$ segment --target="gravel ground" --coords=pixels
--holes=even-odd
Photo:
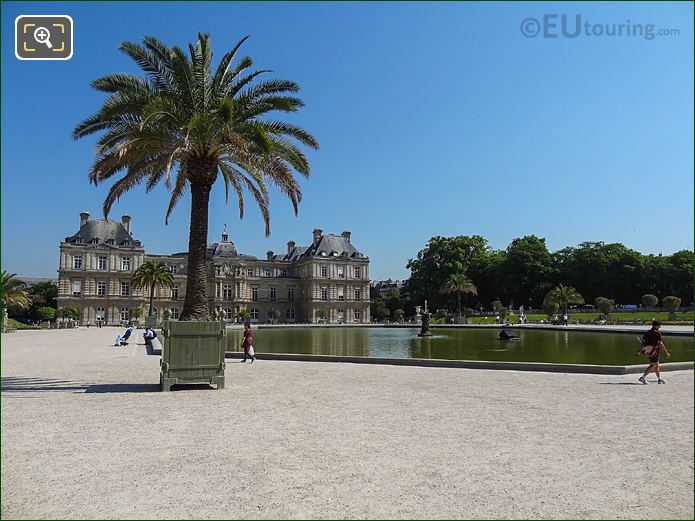
[[[143,346],[109,347],[118,329],[81,329],[63,331],[20,331],[2,336],[2,518],[144,518],[157,519],[228,518],[384,518],[693,519],[693,371],[667,373],[668,385],[635,385],[636,375],[611,376],[275,361],[227,364],[227,389],[217,391],[203,385],[167,393],[158,392],[159,357],[145,355]]]

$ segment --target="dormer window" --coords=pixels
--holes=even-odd
[[[131,245],[131,241],[130,240],[127,240],[123,241],[122,245],[125,246],[129,246]]]
[[[114,245],[114,239],[111,238],[106,240],[106,244],[110,245]]]
[[[82,238],[78,237],[76,239],[75,237],[74,243],[77,244],[81,244],[83,242]]]
[[[177,272],[177,266],[172,264],[172,265],[169,266],[170,271],[172,275],[176,274]]]
[[[92,244],[97,244],[99,243],[99,239],[98,238],[94,238],[89,242]]]

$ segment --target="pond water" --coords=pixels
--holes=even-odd
[[[520,338],[513,340],[498,340],[500,329],[451,329],[433,328],[434,336],[422,338],[417,336],[418,328],[384,328],[338,327],[323,328],[307,327],[253,329],[254,347],[257,353],[288,353],[392,358],[418,358],[464,360],[519,361],[576,364],[613,365],[626,365],[647,363],[647,357],[634,357],[635,350],[639,347],[638,334],[512,329]],[[672,356],[669,360],[662,354],[661,362],[693,361],[693,337],[664,335],[664,342]],[[239,351],[242,337],[242,330],[228,330],[228,351]]]

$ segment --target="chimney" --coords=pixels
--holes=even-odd
[[[90,216],[90,213],[85,211],[84,211],[80,213],[80,228],[86,224],[89,220]]]
[[[128,214],[124,214],[121,219],[121,221],[124,227],[129,234],[130,232],[131,217]]]
[[[347,231],[343,231],[342,234],[342,235],[346,240],[349,244],[350,243],[351,237],[351,232]]]
[[[317,228],[313,230],[313,244],[315,244],[319,242],[322,236],[322,230]]]
[[[267,251],[267,260],[269,260],[269,261],[273,259],[274,252],[272,250],[268,250],[270,251]]]
[[[287,246],[287,254],[290,255],[295,247],[295,242],[293,241],[288,241]]]

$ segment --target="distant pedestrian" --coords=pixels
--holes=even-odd
[[[661,326],[660,322],[654,320],[652,323],[652,328],[643,335],[641,347],[635,354],[635,356],[642,354],[649,357],[649,365],[645,370],[643,374],[638,380],[643,384],[647,384],[646,377],[650,372],[655,372],[657,376],[657,384],[665,384],[665,381],[660,377],[659,362],[659,355],[662,350],[670,359],[670,354],[667,350],[662,340],[662,336],[659,330]]]
[[[565,313],[563,316],[563,323],[566,327],[568,324],[568,315]]]
[[[244,329],[242,347],[244,351],[244,357],[241,361],[241,363],[246,363],[247,357],[251,357],[251,364],[256,360],[250,323],[245,323]]]

